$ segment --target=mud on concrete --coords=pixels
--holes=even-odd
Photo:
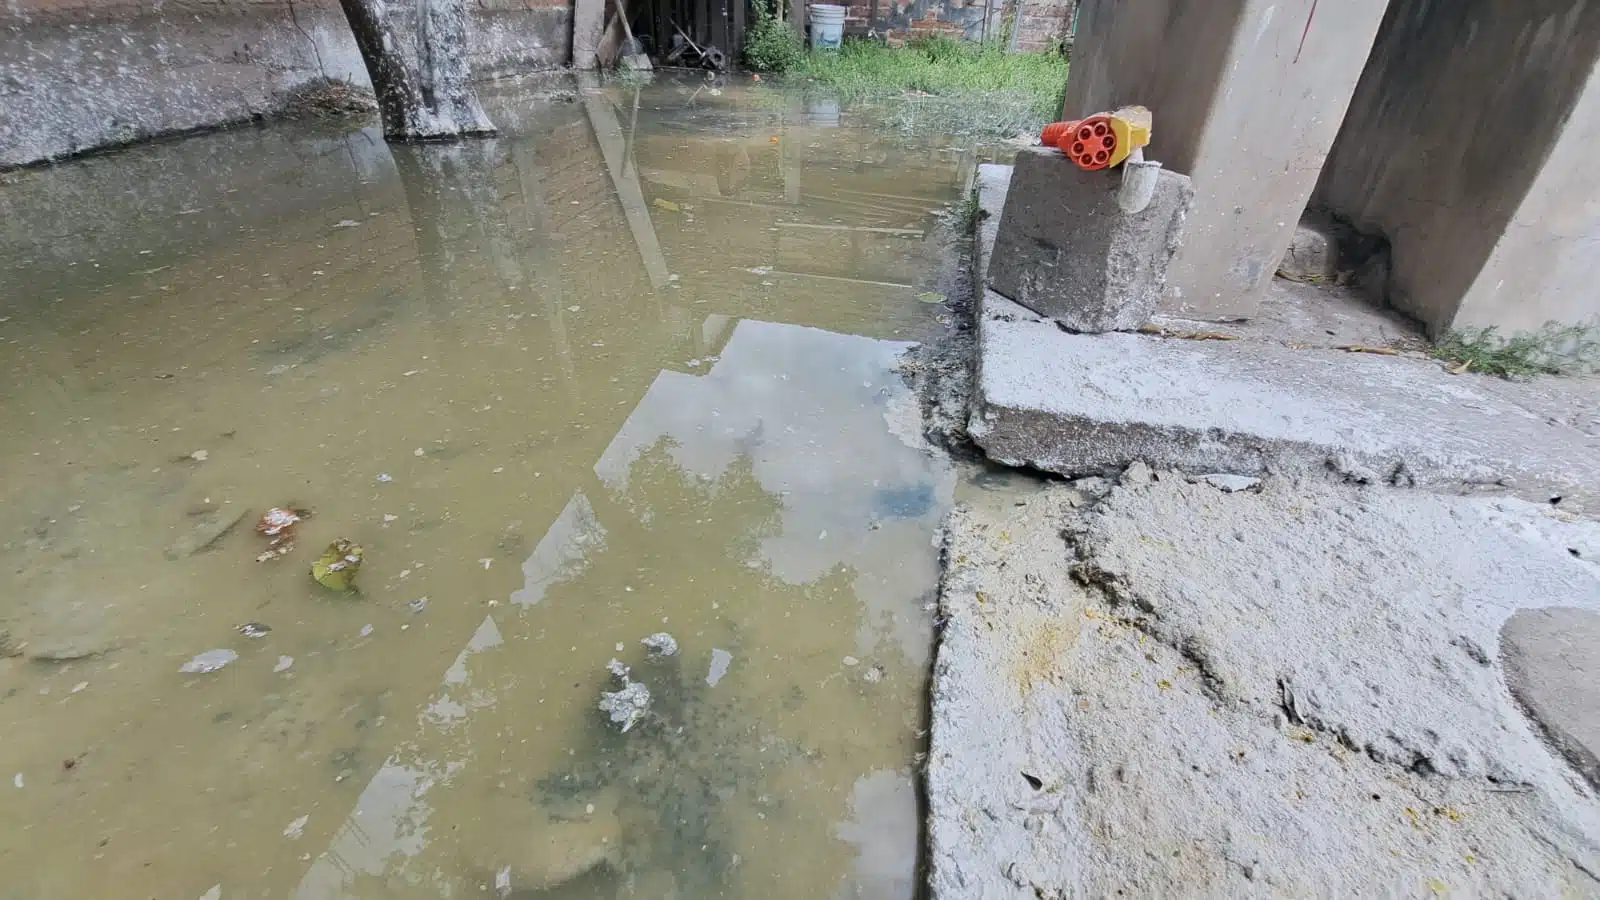
[[[1541,504],[1269,476],[1255,485],[1209,483],[1135,464],[1114,483],[1098,478],[1051,484],[1030,497],[973,503],[953,513],[947,525],[927,783],[931,894],[938,898],[1125,896],[1594,896],[1600,892],[1600,807],[1593,790],[1511,698],[1498,648],[1502,624],[1520,610],[1549,605],[1600,610],[1600,580],[1591,554],[1600,526]]]

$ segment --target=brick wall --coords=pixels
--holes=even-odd
[[[995,0],[987,5],[979,0],[878,0],[875,13],[871,0],[851,0],[847,7],[846,28],[849,33],[862,34],[870,30],[895,43],[935,33],[972,41],[987,40],[1000,41],[1015,32],[1008,45],[1013,50],[1028,52],[1050,49],[1070,28],[1078,0]]]

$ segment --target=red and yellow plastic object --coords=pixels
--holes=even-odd
[[[1045,127],[1041,136],[1044,145],[1057,147],[1082,170],[1093,171],[1114,167],[1126,160],[1136,148],[1149,145],[1152,120],[1149,109],[1133,105],[1107,113],[1098,113],[1080,120],[1051,123]]]

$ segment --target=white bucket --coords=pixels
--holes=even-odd
[[[813,3],[809,6],[810,20],[810,42],[813,49],[837,49],[841,46],[846,10],[845,6]]]

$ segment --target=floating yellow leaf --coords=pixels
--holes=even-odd
[[[318,583],[332,590],[344,592],[355,589],[354,581],[362,563],[363,551],[360,546],[349,540],[341,538],[331,543],[318,559],[312,563],[311,574]]]

